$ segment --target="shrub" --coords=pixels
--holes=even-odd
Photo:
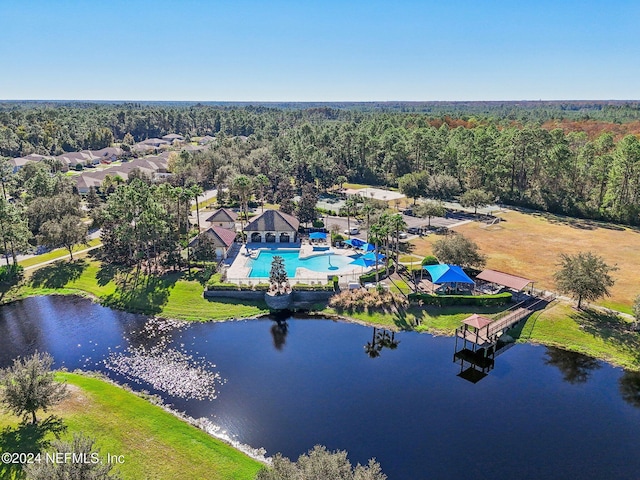
[[[408,301],[403,295],[383,290],[375,289],[371,290],[361,289],[346,290],[332,297],[329,302],[329,306],[339,311],[355,312],[388,311],[397,311],[406,308]]]
[[[447,306],[463,305],[486,306],[495,306],[504,305],[512,301],[512,294],[507,292],[491,295],[440,295],[421,293],[411,293],[408,297],[410,301],[420,301],[426,305]]]
[[[331,238],[332,243],[337,244],[335,243],[341,242],[345,240],[345,238],[342,234],[338,233],[332,233]]]
[[[324,222],[321,220],[316,220],[318,219],[314,220],[313,219],[312,224],[313,228],[324,228]]]
[[[292,480],[297,479],[301,480],[308,479],[354,480],[362,479],[375,480],[386,480],[387,476],[382,472],[379,464],[371,458],[366,466],[358,465],[354,468],[347,458],[347,451],[338,451],[330,452],[323,446],[317,445],[306,454],[301,455],[295,463],[278,453],[274,456],[271,467],[264,467],[257,475],[255,480]]]
[[[370,272],[366,274],[360,276],[360,283],[362,284],[374,282],[376,281],[376,274],[375,269]],[[394,273],[395,268],[392,264],[391,266],[379,268],[378,273],[379,278],[382,279]]]
[[[24,274],[24,269],[21,265],[15,264],[11,264],[0,267],[0,283],[5,284],[14,284],[23,278]]]
[[[434,256],[433,255],[429,255],[425,257],[424,258],[421,263],[422,266],[430,265],[434,265],[439,264],[439,263],[438,259]]]
[[[334,291],[334,286],[333,282],[331,282],[326,284],[316,285],[305,284],[299,283],[292,286],[293,291]]]

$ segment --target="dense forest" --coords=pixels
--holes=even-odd
[[[292,188],[298,192],[311,183],[321,190],[335,185],[342,176],[347,181],[403,188],[410,196],[446,197],[481,188],[500,202],[578,216],[640,224],[640,102],[534,102],[295,104],[268,104],[256,105],[131,103],[7,102],[0,104],[0,156],[17,157],[33,153],[51,155],[84,149],[97,149],[122,140],[128,133],[137,141],[177,132],[189,138],[210,134],[218,139],[206,152],[183,153],[171,160],[176,182],[181,185],[226,186],[238,175],[265,176],[266,197],[276,201]]]

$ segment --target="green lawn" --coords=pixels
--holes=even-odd
[[[476,307],[462,306],[458,307],[412,306],[404,312],[399,313],[365,312],[339,313],[334,309],[328,308],[324,311],[334,315],[338,315],[379,326],[412,330],[441,334],[452,335],[463,319],[475,313],[480,313],[490,316],[504,310],[504,307]]]
[[[19,262],[19,264],[26,268],[35,265],[60,258],[66,257],[70,254],[67,249],[62,248],[60,249],[56,249],[46,253],[28,258]],[[77,245],[73,248],[73,252],[84,250],[91,247],[96,246],[101,244],[101,239],[91,239],[88,245]]]
[[[68,429],[62,438],[70,438],[73,432],[81,432],[96,439],[96,443],[102,454],[123,455],[124,463],[117,467],[125,480],[148,479],[186,480],[199,479],[253,479],[261,464],[202,431],[182,421],[171,414],[139,397],[107,382],[91,377],[68,373],[59,373],[58,378],[68,382],[70,393],[68,398],[46,414],[40,413],[38,417],[42,420],[50,413],[60,418]],[[18,418],[0,412],[0,451],[38,451],[35,445],[54,436],[46,432],[46,422],[40,422],[38,428],[18,424]],[[23,478],[20,470],[10,470],[0,463],[0,478]]]
[[[268,313],[268,308],[262,302],[217,300],[212,302],[203,297],[203,285],[197,281],[185,279],[183,274],[175,273],[159,277],[147,277],[143,275],[136,279],[133,272],[125,269],[103,265],[94,260],[80,259],[73,262],[63,261],[56,262],[38,269],[30,277],[26,286],[21,289],[20,296],[48,294],[88,294],[99,299],[104,305],[128,311],[183,320],[223,320],[237,318],[247,318]]]
[[[576,311],[570,304],[557,302],[540,313],[532,315],[524,325],[512,332],[521,341],[529,341],[546,345],[556,346],[569,350],[578,352],[607,361],[620,366],[637,370],[640,366],[640,334],[629,329],[630,323],[621,317],[593,310]]]

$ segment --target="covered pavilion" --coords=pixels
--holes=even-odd
[[[505,287],[518,292],[525,290],[527,286],[531,285],[531,289],[533,290],[533,280],[502,272],[486,269],[476,276],[476,279],[482,280],[486,282]]]

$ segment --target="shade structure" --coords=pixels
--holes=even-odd
[[[364,250],[366,252],[374,251],[376,246],[370,243],[364,243],[360,248]]]
[[[351,238],[351,245],[357,248],[361,248],[366,242],[362,240],[357,238],[353,238],[352,240]]]
[[[368,260],[376,261],[376,255],[379,262],[380,261],[384,260],[385,256],[385,255],[372,252],[369,252],[365,254],[360,258],[364,258]]]
[[[484,280],[488,282],[503,286],[519,291],[524,289],[528,285],[534,281],[532,280],[502,272],[486,269],[476,276],[477,279]]]
[[[422,268],[428,271],[434,284],[451,283],[455,283],[476,284],[473,280],[465,274],[461,267],[453,265],[441,264],[436,265],[427,265]]]
[[[318,240],[319,239],[325,239],[327,238],[327,234],[323,232],[314,232],[309,234],[309,238],[312,239]]]
[[[367,268],[375,265],[375,259],[369,259],[362,256],[352,261],[350,265],[354,265],[361,266]]]

